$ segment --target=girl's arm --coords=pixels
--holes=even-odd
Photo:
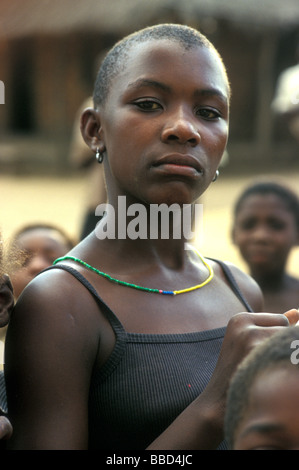
[[[71,280],[67,273],[49,273],[41,274],[24,292],[13,312],[6,339],[5,368],[9,415],[14,431],[8,446],[13,449],[86,449],[88,444],[88,401],[90,377],[98,346],[97,329],[89,312],[95,309],[94,301],[90,295],[86,295],[84,290],[76,280]]]

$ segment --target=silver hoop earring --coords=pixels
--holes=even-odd
[[[96,151],[96,159],[99,164],[101,164],[103,161],[103,153],[100,153],[99,148],[97,148]]]
[[[219,176],[219,170],[216,170],[216,172],[214,178],[213,177],[212,182],[215,182]]]

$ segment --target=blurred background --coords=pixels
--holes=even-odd
[[[71,162],[70,153],[75,117],[83,101],[91,95],[95,76],[95,64],[100,54],[123,36],[143,27],[163,22],[175,22],[189,25],[199,29],[212,41],[224,59],[233,90],[228,153],[217,182],[213,183],[204,197],[204,235],[195,241],[205,255],[233,261],[245,269],[230,239],[231,212],[233,203],[244,186],[258,177],[266,175],[285,182],[299,192],[299,140],[289,129],[288,120],[274,113],[271,105],[280,73],[297,62],[296,52],[299,41],[299,0],[149,0],[0,0],[0,80],[5,84],[5,103],[0,105],[0,196],[1,205],[0,226],[4,239],[8,239],[15,230],[24,224],[39,221],[50,222],[63,227],[72,237],[79,237],[86,200],[86,188],[89,176],[84,168],[75,167]],[[299,274],[299,251],[295,248],[290,262],[292,272]]]

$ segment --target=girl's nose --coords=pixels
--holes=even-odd
[[[269,235],[269,230],[264,225],[260,225],[256,227],[253,233],[253,238],[257,241],[264,241],[269,239],[270,233]]]
[[[199,132],[199,124],[194,117],[191,112],[184,111],[180,109],[169,118],[163,129],[162,134],[162,140],[165,142],[177,142],[181,144],[189,144],[192,146],[196,146],[201,140],[201,136]]]

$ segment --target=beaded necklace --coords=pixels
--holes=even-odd
[[[66,256],[56,259],[53,264],[54,265],[61,261],[66,260],[71,260],[78,263],[82,265],[86,268],[109,280],[109,281],[128,287],[147,292],[174,296],[175,295],[186,293],[190,292],[205,286],[213,279],[214,273],[212,268],[205,260],[197,250],[195,250],[201,260],[208,270],[209,274],[206,280],[199,284],[185,289],[172,291],[167,291],[159,289],[145,287],[119,280],[115,278],[104,272],[98,270],[90,265],[84,261],[78,258],[71,256]]]

